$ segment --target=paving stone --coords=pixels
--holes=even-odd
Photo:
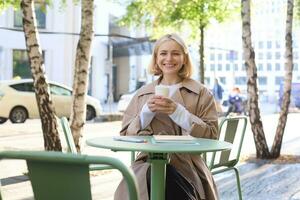
[[[300,194],[296,192],[300,192],[300,164],[281,164],[259,163],[247,163],[241,165],[238,167],[240,174],[243,199],[250,200],[281,200],[300,199]],[[217,184],[218,189],[220,194],[221,200],[233,200],[238,199],[238,195],[236,185],[236,181],[235,176],[233,171],[217,175],[215,177]]]

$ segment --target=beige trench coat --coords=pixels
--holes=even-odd
[[[191,79],[184,79],[180,87],[171,98],[176,102],[182,105],[191,113],[197,116],[202,120],[201,124],[193,124],[193,126],[190,134],[195,137],[216,139],[218,130],[217,113],[213,97],[211,93],[206,87]],[[156,114],[150,124],[145,129],[141,130],[140,125],[140,119],[139,115],[142,108],[149,98],[154,95],[155,87],[160,82],[160,79],[139,89],[125,112],[122,125],[121,135],[143,135],[162,134],[166,133],[174,135],[182,135],[182,129],[170,119],[168,115],[164,114]],[[172,154],[170,157],[170,164],[176,168],[178,172],[186,178],[192,185],[197,195],[197,200],[203,199],[214,200],[218,199],[218,196],[215,184],[211,173],[200,156],[187,154]],[[132,167],[133,170],[137,177],[139,189],[139,200],[148,200],[148,195],[146,179],[146,172],[149,166],[150,165],[146,162],[148,154],[140,153]],[[122,180],[115,193],[115,200],[128,200],[127,188],[125,181]]]

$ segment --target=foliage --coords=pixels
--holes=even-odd
[[[159,37],[161,35],[171,31],[180,32],[191,37],[191,38],[199,40],[199,29],[201,26],[206,27],[212,20],[216,20],[220,22],[224,20],[239,8],[239,1],[235,0],[163,0],[159,1],[153,0],[135,0],[130,2],[126,9],[126,13],[119,22],[120,25],[126,25],[135,27],[139,27],[144,25],[147,29],[148,33],[155,38]]]
[[[0,0],[0,11],[2,11],[10,7],[12,7],[17,10],[21,8],[20,7],[21,0]],[[45,3],[41,5],[46,5],[41,9],[44,11],[46,11],[46,6],[50,6],[51,8],[52,4],[52,0],[43,0],[39,2],[43,2]],[[62,10],[66,7],[67,4],[67,0],[62,0],[60,1]],[[75,4],[78,4],[80,0],[73,0],[74,5]]]
[[[0,0],[0,11],[4,10],[9,7],[12,6],[15,8],[19,8],[20,6],[20,0]]]

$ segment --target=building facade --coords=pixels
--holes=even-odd
[[[266,96],[270,102],[273,98],[278,99],[278,94],[280,86],[284,80],[285,70],[285,35],[286,1],[275,0],[253,1],[251,10],[252,14],[251,18],[252,42],[255,52],[255,60],[257,68],[258,80],[258,85],[260,94]],[[242,39],[242,25],[239,17],[223,24],[212,25],[206,34],[206,57],[205,55],[206,83],[212,86],[214,78],[219,78],[226,90],[230,91],[234,87],[239,87],[245,94],[247,87],[247,76],[243,58]],[[293,59],[294,63],[293,78],[293,82],[300,82],[299,56],[300,52],[299,45],[300,38],[299,31],[299,26],[293,26]],[[294,24],[298,23],[294,20]]]
[[[95,35],[92,46],[92,55],[91,59],[89,89],[88,93],[105,103],[109,99],[111,94],[115,92],[114,96],[129,91],[131,86],[126,75],[130,73],[130,79],[136,78],[133,72],[141,63],[140,58],[129,58],[123,59],[114,58],[113,53],[113,48],[115,37],[109,37],[113,34],[127,34],[130,36],[131,33],[124,30],[116,30],[113,25],[114,19],[123,13],[124,9],[117,5],[108,2],[104,0],[95,1],[94,18],[94,31]],[[42,3],[35,3],[35,12],[37,17],[37,21],[41,48],[43,52],[46,73],[47,79],[71,86],[72,86],[76,48],[79,37],[80,27],[80,3],[76,5],[72,0],[68,0],[66,5],[63,8],[59,0],[54,0],[50,7]],[[24,35],[22,28],[22,15],[20,10],[16,10],[10,8],[0,13],[0,80],[5,80],[15,78],[31,78],[31,74],[27,56]],[[42,11],[44,6],[46,11]],[[125,75],[125,78],[119,74]],[[117,83],[119,87],[114,86]]]

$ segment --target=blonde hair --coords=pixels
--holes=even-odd
[[[158,66],[156,62],[157,54],[159,48],[162,44],[163,43],[167,41],[174,41],[181,47],[184,54],[184,57],[185,63],[182,67],[178,73],[178,75],[182,78],[190,78],[192,74],[192,65],[191,61],[187,47],[184,42],[180,37],[180,36],[174,33],[170,34],[166,34],[156,41],[152,55],[148,69],[149,69],[149,73],[155,75],[162,75],[162,72]]]

